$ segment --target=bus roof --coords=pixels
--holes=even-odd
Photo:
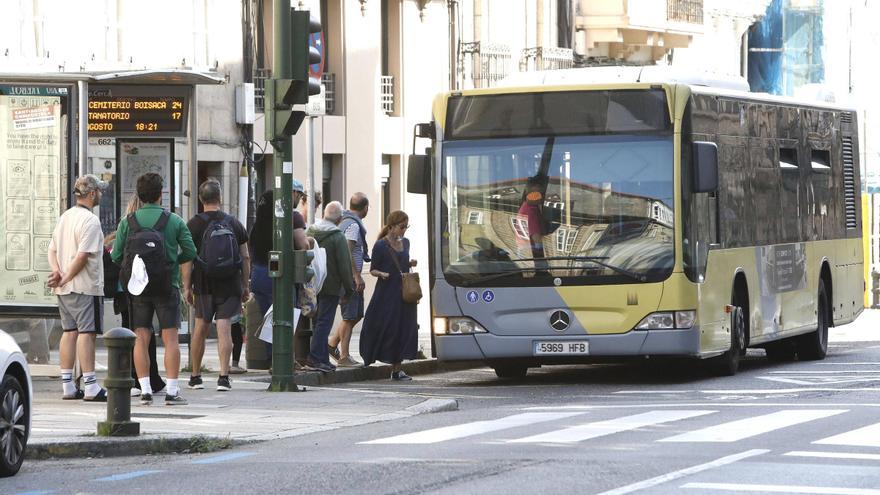
[[[608,66],[516,73],[501,81],[498,88],[518,88],[548,86],[598,85],[645,83],[652,84],[687,84],[694,93],[723,96],[754,101],[821,108],[832,110],[855,111],[851,106],[814,99],[798,98],[751,92],[747,81],[739,76],[729,76],[703,72],[688,71],[668,66]]]
[[[501,87],[556,85],[573,85],[631,83],[681,83],[693,86],[706,86],[748,92],[750,85],[740,76],[724,76],[710,73],[687,71],[667,66],[607,66],[517,73],[501,81]]]

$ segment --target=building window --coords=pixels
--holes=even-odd
[[[528,220],[523,217],[512,217],[511,219],[512,227],[518,238],[526,240],[530,240],[530,237],[528,233]]]
[[[470,224],[483,225],[483,212],[475,211],[470,211],[468,215],[467,223]]]
[[[558,251],[567,253],[571,251],[578,236],[578,231],[575,229],[571,229],[559,228],[556,232],[556,246]]]

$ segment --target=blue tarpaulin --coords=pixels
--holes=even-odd
[[[752,91],[783,95],[792,95],[797,88],[805,84],[824,82],[823,43],[823,0],[816,0],[812,2],[799,1],[793,7],[790,0],[773,0],[768,7],[764,17],[749,29],[748,80]]]

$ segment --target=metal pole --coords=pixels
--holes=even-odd
[[[315,224],[318,219],[314,218],[316,209],[315,200],[315,195],[318,190],[315,184],[315,127],[314,125],[315,117],[309,116],[307,118],[309,126],[308,153],[308,177],[309,189],[311,197],[311,201],[307,205],[309,210],[306,217],[310,224]]]
[[[274,222],[273,250],[281,252],[281,277],[273,278],[273,347],[272,379],[269,391],[300,391],[294,381],[293,368],[293,300],[292,213],[293,209],[292,198],[293,154],[291,136],[284,136],[277,145],[273,162],[274,178],[275,217]],[[291,15],[290,0],[273,0],[273,79],[289,79],[292,71],[291,47],[289,41],[291,37]],[[274,108],[275,101],[269,102]]]
[[[197,120],[198,110],[197,90],[195,86],[190,86],[189,126],[188,143],[189,141],[189,160],[190,164],[187,174],[187,178],[189,185],[189,194],[187,198],[188,204],[188,218],[191,218],[198,214],[198,130]],[[189,308],[187,312],[187,366],[191,367],[192,363],[191,340],[195,324],[195,314],[193,308]],[[199,374],[200,370],[190,370],[194,374]],[[172,174],[171,180],[176,180],[176,174]],[[172,162],[170,170],[174,170],[174,165]],[[174,206],[172,197],[172,206]]]

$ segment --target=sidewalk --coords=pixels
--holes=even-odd
[[[190,402],[187,406],[166,406],[158,395],[153,406],[142,406],[137,398],[132,398],[132,421],[140,422],[140,437],[96,437],[96,423],[106,419],[106,404],[61,400],[58,364],[31,365],[34,384],[33,425],[27,455],[28,459],[111,456],[213,451],[239,444],[270,440],[442,411],[455,410],[459,406],[455,400],[426,398],[408,393],[405,383],[400,384],[400,392],[382,392],[350,389],[312,388],[316,385],[378,379],[388,380],[391,366],[373,366],[365,368],[345,368],[329,374],[305,373],[296,375],[297,384],[307,385],[305,392],[272,393],[266,390],[272,377],[264,370],[253,370],[241,375],[232,375],[232,392],[219,392],[215,390],[218,367],[216,341],[208,340],[204,365],[213,371],[204,374],[205,390],[190,390],[185,386],[190,373],[181,373],[181,395]],[[469,367],[467,363],[448,365],[429,359],[405,363],[403,368],[415,376],[423,374]],[[99,347],[97,357],[99,383],[106,377],[106,349]],[[181,345],[182,361],[186,364],[187,346]],[[161,372],[163,348],[158,349]],[[52,363],[58,361],[57,350],[52,356]]]
[[[346,389],[309,388],[303,392],[272,393],[266,391],[266,383],[242,379],[235,380],[231,392],[217,392],[211,387],[201,390],[183,389],[181,393],[190,403],[186,406],[166,406],[158,399],[153,406],[142,406],[137,398],[132,398],[131,420],[140,423],[141,435],[137,437],[99,437],[95,435],[97,423],[106,419],[106,404],[61,400],[58,380],[37,377],[34,383],[33,425],[27,453],[27,459],[102,457],[132,455],[213,451],[241,444],[292,437],[317,432],[390,420],[433,412],[455,410],[459,407],[454,399],[431,399],[407,393],[403,383],[400,392],[380,392]]]

